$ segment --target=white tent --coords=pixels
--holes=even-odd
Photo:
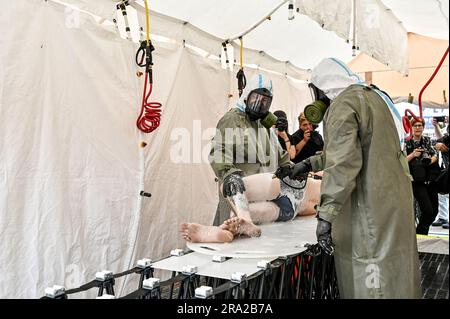
[[[216,0],[209,1],[199,0],[181,1],[171,0],[163,1],[150,1],[151,7],[158,19],[154,24],[154,33],[169,36],[178,40],[184,40],[213,54],[220,48],[214,40],[225,40],[234,39],[244,34],[245,47],[264,53],[252,58],[260,64],[268,62],[260,56],[268,54],[280,61],[288,61],[299,68],[310,69],[323,58],[329,56],[329,48],[333,47],[333,56],[340,58],[347,62],[351,60],[351,47],[354,41],[359,49],[380,61],[403,73],[407,73],[407,31],[442,39],[448,39],[448,0],[419,0],[415,1],[399,0],[337,0],[333,1],[321,0],[296,0],[294,6],[299,13],[292,21],[288,21],[288,2],[295,2],[286,0],[249,0],[245,1],[233,0],[228,1]],[[104,18],[110,18],[115,13],[111,9],[111,1],[107,0],[88,1],[84,0],[66,0]],[[135,3],[139,11],[143,9],[142,0]],[[252,29],[268,15],[271,19]]]
[[[3,32],[0,38],[0,242],[0,298],[35,298],[43,295],[45,287],[60,284],[72,289],[93,279],[95,272],[105,269],[118,272],[131,268],[141,258],[159,259],[167,255],[170,250],[185,245],[178,237],[177,226],[182,220],[211,224],[217,204],[217,185],[206,158],[216,122],[237,99],[235,72],[223,68],[217,56],[223,56],[222,43],[228,40],[237,53],[239,41],[232,40],[244,34],[244,59],[248,79],[259,70],[273,79],[275,92],[274,107],[287,111],[292,123],[309,99],[305,83],[311,68],[324,57],[335,56],[347,62],[351,60],[353,39],[360,50],[401,72],[407,73],[407,31],[448,39],[448,1],[395,1],[363,0],[321,1],[297,1],[295,19],[288,20],[287,0],[227,0],[151,1],[151,30],[155,40],[154,69],[155,86],[152,100],[163,103],[162,125],[153,134],[145,135],[135,127],[141,101],[143,78],[136,77],[135,53],[139,44],[122,38],[112,21],[123,22],[112,0],[67,0],[63,1],[17,0],[3,3],[0,22]],[[117,293],[122,294],[135,288],[136,282],[117,280]],[[134,27],[144,26],[144,11],[141,1],[135,1],[137,16]],[[139,196],[141,191],[152,193],[152,198]],[[144,140],[149,146],[141,147]]]

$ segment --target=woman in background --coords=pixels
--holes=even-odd
[[[413,178],[412,185],[414,196],[419,205],[421,213],[416,230],[416,234],[428,235],[429,228],[435,219],[438,213],[438,193],[433,180],[433,169],[437,164],[438,159],[435,151],[431,144],[430,138],[423,135],[424,127],[424,119],[419,120],[413,119],[411,122],[413,130],[413,135],[411,139],[406,142],[406,150],[410,171]]]
[[[296,155],[292,162],[298,163],[314,155],[319,151],[323,151],[324,143],[322,136],[317,132],[316,132],[314,127],[306,118],[302,112],[298,118],[299,122],[299,130],[292,135],[291,140],[295,147],[296,151]]]

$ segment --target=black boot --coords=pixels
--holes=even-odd
[[[422,226],[418,226],[416,229],[416,234],[423,235],[428,235],[428,228],[426,228]]]

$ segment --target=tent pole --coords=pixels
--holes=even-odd
[[[249,29],[240,34],[228,39],[225,42],[229,43],[233,41],[243,37],[255,29],[265,21],[282,6],[290,0],[283,0],[280,4],[267,14],[264,17],[264,18],[259,21],[255,24]]]

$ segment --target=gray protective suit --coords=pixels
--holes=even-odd
[[[366,86],[340,61],[333,59],[328,59],[321,62],[312,74],[312,83],[322,90],[333,101],[324,118],[324,135],[325,145],[323,155],[312,157],[312,166],[314,171],[324,170],[321,191],[320,204],[316,207],[320,218],[332,223],[332,239],[335,246],[335,259],[339,290],[342,298],[421,298],[418,255],[413,212],[413,197],[408,165],[400,146],[396,125],[389,106],[378,91]]]

